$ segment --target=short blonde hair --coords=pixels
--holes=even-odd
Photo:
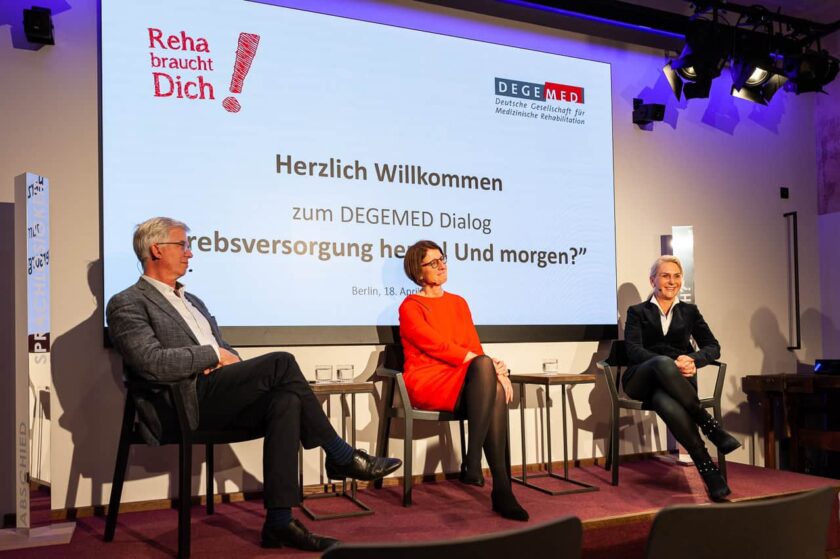
[[[650,269],[650,278],[656,277],[659,268],[662,264],[667,263],[672,263],[677,265],[682,275],[683,269],[681,262],[678,257],[671,255],[662,255],[655,260],[652,265]]]

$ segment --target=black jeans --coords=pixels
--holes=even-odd
[[[293,355],[283,352],[276,352],[226,366],[207,375],[199,375],[197,383],[199,406],[199,429],[219,429],[236,428],[265,431],[263,455],[264,501],[266,508],[296,506],[299,502],[297,453],[300,444],[307,448],[322,446],[337,436],[316,397],[312,392]]]
[[[623,380],[624,391],[631,397],[645,402],[662,418],[677,440],[688,451],[695,463],[708,459],[708,453],[697,426],[710,416],[701,406],[695,386],[681,374],[673,359],[665,356],[657,356],[644,362],[634,371],[630,377]]]

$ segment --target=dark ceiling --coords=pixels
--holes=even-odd
[[[824,24],[830,24],[840,20],[840,0],[761,0],[755,1],[741,0],[740,4],[747,5],[760,4],[772,12],[779,10],[785,15],[808,20]],[[660,9],[685,15],[693,13],[690,1],[682,0],[627,0],[632,4]]]
[[[687,0],[419,0],[425,2],[483,14],[617,40],[622,42],[679,51],[682,47],[688,17],[694,14],[694,3]],[[829,43],[840,44],[840,0],[773,0],[730,2],[723,0],[697,0],[701,4],[725,6],[724,18],[734,25],[739,16],[759,4],[764,7],[775,21],[795,22],[806,20],[807,36],[831,37]],[[606,23],[602,20],[620,21],[630,25],[621,26]],[[583,18],[572,15],[581,13],[596,17]],[[667,31],[671,34],[653,33],[651,29]],[[789,29],[778,28],[787,35]]]

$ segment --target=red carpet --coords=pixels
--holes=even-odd
[[[566,515],[577,515],[584,523],[584,559],[642,557],[653,513],[667,505],[707,502],[702,483],[694,468],[674,466],[652,459],[622,465],[620,486],[609,486],[609,473],[597,466],[571,469],[572,477],[600,486],[601,491],[552,497],[519,485],[514,485],[514,492],[535,523]],[[401,487],[361,490],[359,497],[377,512],[371,516],[315,522],[297,514],[311,530],[351,542],[424,541],[455,538],[513,529],[525,524],[505,520],[490,511],[490,487],[478,488],[449,481],[417,485],[414,490],[414,507],[401,507]],[[8,552],[0,555],[20,557],[170,557],[175,555],[177,518],[175,510],[123,513],[119,519],[115,541],[107,544],[103,542],[104,519],[97,517],[79,518],[72,544],[65,546]],[[217,514],[207,517],[202,507],[194,506],[192,526],[192,556],[197,557],[217,557],[235,554],[245,557],[277,555],[314,556],[293,550],[262,550],[259,546],[259,533],[264,516],[261,500],[217,505]],[[840,481],[730,463],[728,472],[734,500],[758,498],[827,486],[840,486]],[[353,505],[342,498],[309,501],[311,507],[319,512],[350,510]],[[829,549],[840,548],[840,526],[835,513],[830,526]],[[544,479],[538,481],[552,487],[560,487],[562,482]]]

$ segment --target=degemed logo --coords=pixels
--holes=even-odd
[[[495,82],[495,95],[546,102],[551,101],[584,104],[584,87],[549,82],[539,83],[528,82],[496,77]]]

